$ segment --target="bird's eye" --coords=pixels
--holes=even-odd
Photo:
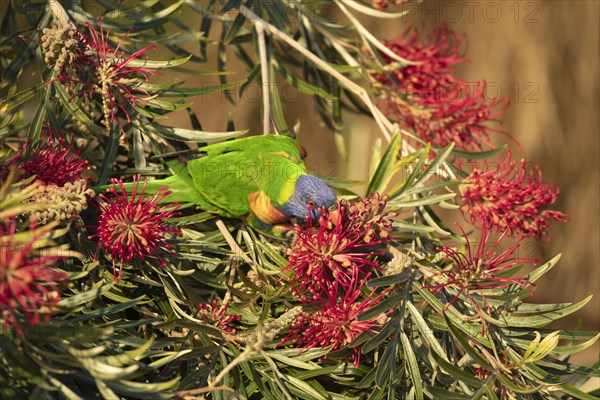
[[[309,200],[308,203],[308,205],[312,208],[316,206],[315,202],[313,200]]]

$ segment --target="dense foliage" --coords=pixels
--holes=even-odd
[[[535,282],[557,264],[560,256],[544,262],[523,256],[522,239],[547,240],[549,224],[569,217],[553,208],[559,190],[543,181],[541,171],[513,158],[505,147],[494,148],[495,120],[507,105],[503,99],[486,99],[483,80],[475,87],[454,74],[454,66],[466,62],[460,38],[446,25],[428,35],[409,25],[401,37],[379,41],[361,25],[361,14],[384,19],[400,18],[402,1],[205,1],[51,1],[11,2],[3,7],[0,40],[1,89],[0,118],[0,390],[1,398],[140,399],[184,398],[301,399],[495,399],[598,398],[579,389],[589,379],[600,375],[597,368],[571,364],[569,356],[592,346],[600,335],[593,331],[547,329],[547,325],[586,306],[592,296],[561,304],[534,304]],[[320,209],[313,219],[287,221],[272,229],[256,229],[245,220],[216,215],[189,201],[168,201],[169,187],[149,192],[150,181],[182,172],[176,166],[201,155],[206,144],[240,137],[248,132],[233,121],[223,121],[224,132],[203,132],[200,121],[212,116],[193,112],[190,104],[200,96],[237,90],[240,95],[254,82],[261,86],[263,133],[295,136],[302,131],[300,124],[289,125],[278,81],[314,98],[315,114],[335,134],[343,131],[345,116],[358,113],[377,122],[383,143],[370,154],[373,166],[366,193],[353,193],[357,182],[340,178],[322,177],[339,195],[336,209]],[[192,129],[168,126],[164,120],[173,112],[187,112]],[[228,68],[232,54],[246,69],[244,80],[230,81]],[[190,85],[198,75],[213,75],[219,84]],[[188,82],[169,82],[169,69],[190,76]],[[206,70],[204,62],[215,52],[217,70]],[[200,46],[191,54],[181,46],[191,43]]]

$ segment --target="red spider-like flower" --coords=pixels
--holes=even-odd
[[[372,3],[373,8],[377,9],[378,10],[383,10],[387,8],[390,4],[401,6],[406,3],[410,2],[412,0],[373,0]]]
[[[455,249],[446,246],[437,249],[453,261],[452,270],[444,271],[436,278],[439,283],[426,288],[432,291],[440,291],[447,287],[453,287],[458,289],[458,293],[446,306],[447,310],[464,292],[481,319],[483,335],[487,330],[488,326],[483,317],[483,311],[471,293],[478,292],[489,314],[490,308],[484,293],[484,289],[494,289],[505,288],[511,285],[516,285],[529,288],[535,285],[525,277],[520,278],[503,276],[502,272],[519,265],[526,264],[534,265],[539,261],[534,259],[514,257],[514,253],[518,249],[523,238],[520,238],[504,251],[500,250],[500,243],[507,231],[503,232],[491,247],[489,243],[491,231],[483,227],[480,241],[476,249],[471,244],[462,227],[457,223],[467,243],[467,249],[466,254]]]
[[[394,40],[383,42],[389,49],[402,58],[415,63],[395,69],[388,74],[383,73],[374,75],[376,80],[385,85],[390,84],[396,84],[403,97],[413,103],[424,105],[432,104],[436,105],[454,93],[456,87],[461,85],[462,81],[453,75],[453,65],[466,62],[460,52],[460,39],[446,24],[436,28],[425,43],[421,43],[421,35],[414,26],[409,26],[403,34]],[[389,63],[394,61],[390,56],[382,54],[383,60]]]
[[[23,152],[19,153],[19,158],[15,160],[24,172],[24,177],[28,177],[33,176],[45,185],[51,185],[62,186],[69,182],[71,183],[81,179],[84,172],[89,169],[88,161],[83,158],[81,154],[81,148],[76,148],[74,142],[74,135],[71,136],[69,140],[63,135],[55,133],[50,126],[46,125],[42,132],[41,138],[35,145],[30,148],[29,154],[25,160],[20,160],[23,156]],[[26,146],[30,146],[29,142]]]
[[[288,250],[289,265],[285,269],[293,271],[295,279],[299,286],[297,293],[302,301],[311,301],[311,297],[319,297],[322,292],[335,291],[339,287],[344,289],[352,286],[355,273],[365,276],[370,268],[380,268],[373,257],[382,254],[373,247],[391,239],[386,229],[390,229],[390,222],[380,214],[385,206],[386,198],[381,206],[379,194],[376,198],[361,200],[360,205],[350,206],[346,203],[338,202],[338,211],[332,212],[322,209],[320,218],[315,223],[310,217],[306,221],[306,228],[296,224],[293,230],[296,239],[294,246]]]
[[[346,288],[343,297],[339,296],[337,291],[330,292],[328,296],[323,297],[320,302],[315,303],[320,308],[312,314],[304,312],[298,316],[294,323],[290,326],[288,335],[281,340],[280,345],[290,342],[294,343],[301,351],[317,347],[331,347],[332,351],[345,347],[364,332],[372,332],[373,328],[382,325],[378,320],[381,315],[365,320],[359,320],[358,316],[369,310],[379,303],[380,298],[388,292],[384,291],[376,295],[374,291],[364,299],[360,300],[361,290],[366,278],[359,281],[357,274],[355,273],[350,286]],[[360,349],[354,348],[352,358],[355,365],[359,365]]]
[[[503,112],[505,108],[501,106],[504,102],[502,98],[489,101],[486,95],[486,82],[478,82],[470,83],[453,75],[453,65],[466,62],[460,51],[460,39],[451,29],[444,25],[435,29],[427,41],[422,42],[420,33],[411,26],[396,40],[385,43],[388,48],[401,57],[417,64],[400,66],[389,73],[377,73],[372,76],[383,88],[385,110],[389,117],[395,119],[406,129],[412,130],[419,139],[436,147],[443,147],[455,142],[456,148],[469,151],[480,151],[485,146],[494,147],[489,138],[490,132],[502,132],[486,125]],[[390,57],[382,53],[383,59],[388,62],[395,61]]]
[[[165,239],[165,234],[182,235],[180,228],[166,226],[167,220],[175,215],[180,204],[162,205],[158,203],[171,192],[162,186],[151,198],[144,194],[146,189],[146,179],[139,190],[140,176],[134,178],[130,198],[122,180],[112,179],[113,187],[106,191],[115,197],[109,198],[103,194],[99,194],[100,200],[98,207],[100,211],[98,220],[97,233],[89,237],[98,239],[99,245],[108,251],[112,256],[115,279],[117,281],[116,268],[116,261],[128,263],[135,259],[142,260],[148,257],[156,257],[162,266],[167,264],[159,253],[160,249],[172,252],[172,245]],[[122,267],[118,276],[122,277]]]
[[[471,222],[476,226],[482,225],[498,232],[506,230],[509,236],[535,236],[536,239],[547,238],[550,218],[566,223],[570,217],[566,214],[548,209],[557,199],[559,195],[559,189],[551,186],[542,181],[541,171],[536,164],[533,170],[527,171],[525,160],[510,161],[510,151],[505,159],[497,168],[486,171],[475,168],[469,176],[460,185],[461,198],[464,203],[461,208],[464,215],[468,215]]]
[[[506,104],[501,100],[489,102],[485,94],[485,83],[479,84],[472,90],[465,85],[459,86],[452,94],[448,95],[446,99],[422,108],[408,107],[402,104],[396,104],[397,110],[403,110],[403,117],[402,122],[405,127],[414,131],[420,139],[431,144],[435,147],[444,147],[454,142],[456,148],[468,151],[481,151],[484,145],[490,148],[495,148],[489,137],[491,132],[506,133],[500,130],[491,128],[487,123],[492,121],[504,111]]]
[[[203,303],[198,306],[200,319],[206,322],[227,333],[235,333],[238,331],[233,327],[229,324],[241,320],[242,316],[237,314],[231,315],[226,315],[227,306],[219,306],[218,301],[215,297],[209,305]]]
[[[92,94],[97,94],[101,97],[104,116],[104,122],[107,126],[115,120],[120,124],[117,114],[121,110],[129,123],[131,120],[129,114],[138,103],[145,104],[150,96],[148,92],[136,86],[140,77],[147,82],[150,76],[157,72],[149,68],[134,66],[130,63],[142,56],[149,50],[156,49],[154,45],[143,48],[127,56],[121,48],[130,30],[121,39],[116,48],[111,47],[108,40],[111,31],[109,27],[105,32],[100,19],[98,32],[91,24],[85,23],[91,36],[88,45],[89,50],[87,62],[91,64],[95,70],[93,81],[84,92],[79,93],[79,95]]]
[[[44,320],[48,321],[51,313],[62,297],[57,285],[67,282],[67,272],[54,269],[57,261],[68,258],[64,255],[54,254],[46,249],[41,251],[36,250],[42,238],[50,232],[51,226],[46,226],[39,228],[33,223],[27,232],[30,236],[25,240],[16,238],[16,219],[5,219],[0,225],[0,308],[5,327],[13,327],[22,335],[22,329],[19,324],[18,317],[20,311],[24,313],[30,325],[37,325],[41,320],[43,315]]]

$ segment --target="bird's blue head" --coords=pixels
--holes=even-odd
[[[329,209],[336,205],[337,198],[334,192],[321,180],[311,175],[303,174],[298,179],[296,183],[295,190],[282,210],[285,215],[300,218],[307,218],[309,215],[309,208],[312,218],[317,219],[320,214],[318,210],[323,206]]]

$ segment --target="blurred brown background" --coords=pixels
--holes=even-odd
[[[600,1],[442,1],[427,1],[412,9],[409,20],[417,24],[424,22],[428,25],[446,22],[458,33],[466,33],[468,40],[468,57],[474,63],[461,68],[460,74],[471,81],[486,79],[490,85],[489,95],[493,97],[496,92],[510,99],[511,104],[503,116],[503,128],[522,144],[523,150],[519,155],[513,145],[514,158],[522,158],[539,164],[545,181],[560,186],[561,194],[556,209],[569,213],[572,220],[567,224],[553,223],[548,243],[530,243],[524,247],[535,246],[538,257],[545,261],[562,252],[563,256],[558,265],[540,282],[534,300],[541,302],[576,302],[593,293],[595,298],[586,307],[560,326],[565,328],[572,327],[578,318],[584,319],[583,329],[600,330],[600,163],[600,71],[599,67],[600,31]],[[402,31],[404,24],[395,23],[384,25],[373,20],[370,25],[377,37],[392,37]],[[497,143],[506,143],[505,138],[496,135]]]
[[[522,144],[523,150],[519,155],[513,147],[514,157],[539,164],[545,181],[560,186],[561,195],[555,208],[572,215],[568,224],[554,223],[550,231],[550,241],[546,243],[528,242],[524,248],[535,250],[536,256],[545,261],[562,252],[562,259],[539,283],[533,300],[537,302],[576,302],[593,293],[594,297],[586,307],[554,326],[572,329],[579,318],[583,320],[583,329],[600,330],[600,112],[600,24],[600,2],[596,0],[586,1],[455,1],[440,2],[424,0],[409,18],[417,25],[424,21],[428,26],[445,21],[459,33],[466,33],[468,40],[468,58],[474,62],[461,69],[459,74],[470,80],[486,79],[491,85],[489,95],[494,96],[494,88],[512,102],[503,117],[503,128]],[[403,24],[391,26],[373,22],[369,25],[379,37],[392,37],[403,29]],[[591,363],[599,357],[599,346],[577,355],[582,361]],[[501,136],[496,143],[507,143]]]
[[[539,282],[534,302],[576,302],[594,293],[592,301],[584,309],[554,326],[562,328],[573,328],[579,318],[583,320],[583,330],[600,330],[600,183],[599,176],[600,92],[599,88],[600,2],[596,0],[584,1],[445,1],[425,0],[422,4],[406,6],[410,13],[405,19],[384,21],[362,16],[361,20],[377,38],[393,38],[404,30],[408,22],[429,27],[445,22],[458,33],[467,35],[468,51],[467,56],[473,63],[460,68],[459,74],[470,80],[488,80],[490,97],[501,95],[510,99],[511,104],[502,118],[503,128],[522,144],[523,151],[519,154],[513,145],[513,157],[539,164],[545,181],[560,186],[561,195],[555,208],[572,215],[568,224],[553,223],[550,233],[551,240],[547,243],[528,242],[522,248],[545,262],[562,251],[563,256],[558,265]],[[338,176],[360,179],[368,178],[370,148],[375,139],[381,135],[374,123],[365,117],[349,117],[343,139],[348,151],[348,158],[341,157],[337,152],[333,135],[326,130],[313,110],[311,97],[289,92],[286,117],[290,127],[299,119],[301,123],[301,139],[309,154],[307,162],[311,170],[323,174],[333,173],[330,162],[334,162]],[[193,108],[198,114],[205,130],[224,130],[224,117],[230,112],[235,116],[236,128],[250,128],[254,133],[261,132],[261,101],[257,86],[254,94],[249,94],[235,106],[227,103],[222,95],[211,96],[201,101],[195,100]],[[598,346],[578,356],[588,364],[598,358]],[[327,9],[329,15],[342,17],[341,12],[332,6]],[[239,66],[239,73],[231,77],[231,81],[243,78],[243,67]],[[497,144],[509,142],[504,136],[496,135]],[[174,125],[187,126],[184,120],[170,120]],[[219,29],[213,29],[211,37],[220,34]],[[212,76],[208,81],[217,82]]]

